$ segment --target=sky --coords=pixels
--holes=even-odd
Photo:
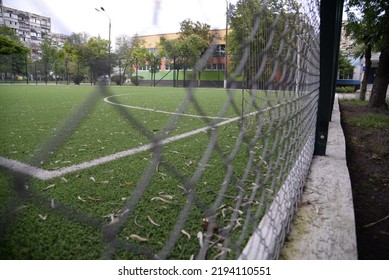
[[[195,22],[198,21],[211,25],[211,29],[221,29],[225,28],[226,0],[3,0],[3,5],[9,7],[50,17],[52,22],[52,32],[60,33],[68,35],[72,33],[85,32],[92,36],[100,36],[108,40],[109,34],[109,17],[111,20],[111,40],[122,34],[133,36],[134,34],[143,35],[171,33],[178,32],[180,27],[179,23],[188,18]],[[95,8],[103,7],[106,12],[98,12]],[[236,3],[236,0],[228,0],[232,3]]]

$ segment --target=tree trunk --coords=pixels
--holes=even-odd
[[[365,58],[365,69],[361,85],[361,90],[359,100],[361,101],[365,101],[366,97],[367,87],[367,80],[369,76],[369,74],[371,70],[371,45],[369,44],[366,49],[365,52],[364,56]]]
[[[384,43],[381,49],[381,53],[379,59],[379,63],[378,67],[374,81],[370,99],[369,104],[370,107],[381,108],[387,109],[388,107],[386,100],[386,94],[389,82],[389,36],[385,35]]]

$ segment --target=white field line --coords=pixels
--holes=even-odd
[[[42,169],[14,160],[0,157],[0,165],[5,167],[12,171],[32,176],[42,180],[46,180],[58,177],[73,172],[78,171],[102,164],[121,158],[132,155],[149,150],[159,145],[163,145],[210,130],[210,129],[224,125],[241,119],[240,115],[239,117],[232,118],[222,122],[217,123],[212,126],[208,126],[201,128],[185,133],[167,138],[155,143],[151,143],[135,148],[127,150],[106,156],[90,161],[74,165],[68,167],[60,168],[56,170],[50,171]]]
[[[148,111],[152,112],[168,114],[173,115],[185,116],[189,117],[200,118],[205,119],[203,118],[210,119],[215,119],[226,120],[230,118],[221,117],[209,116],[204,116],[188,114],[173,112],[166,111],[148,108],[141,107],[129,105],[122,104],[113,102],[109,100],[110,98],[120,96],[129,95],[131,94],[118,94],[120,95],[115,95],[104,98],[104,99],[105,102],[116,106],[119,106],[134,109]]]
[[[66,175],[66,174],[86,169],[132,155],[149,150],[159,145],[163,145],[201,133],[217,127],[231,123],[239,120],[243,117],[240,116],[233,118],[208,126],[204,127],[185,133],[167,138],[155,143],[151,143],[135,148],[127,150],[106,156],[90,161],[50,171],[39,168],[14,160],[2,157],[0,157],[0,165],[14,172],[28,175],[43,180],[47,180]],[[253,112],[245,116],[248,116],[258,114],[258,112]]]
[[[86,169],[113,161],[125,157],[149,150],[157,146],[166,144],[192,136],[208,130],[234,122],[242,119],[242,116],[232,118],[208,117],[205,118],[218,119],[226,119],[226,120],[182,134],[163,139],[157,142],[148,144],[106,156],[86,162],[50,171],[36,167],[30,165],[16,160],[5,158],[0,156],[0,165],[14,172],[24,174],[43,180],[47,180],[66,175],[66,174]],[[112,102],[105,98],[104,101],[111,104],[121,106],[137,109],[150,111],[171,114],[179,114],[177,113],[168,112],[125,105],[117,104]],[[248,113],[244,117],[255,115],[261,112],[267,111],[269,108],[259,111]],[[181,114],[185,116],[191,116],[193,115]],[[194,115],[192,116],[195,117],[201,117]]]

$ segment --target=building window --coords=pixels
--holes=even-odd
[[[148,52],[149,53],[153,54],[157,52],[158,49],[156,48],[151,48],[147,49]]]

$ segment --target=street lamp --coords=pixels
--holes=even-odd
[[[97,11],[101,13],[102,12],[109,20],[109,41],[108,58],[108,75],[109,79],[108,80],[108,84],[110,84],[111,80],[111,19],[110,17],[103,7],[100,7],[100,9],[96,8],[94,9]]]
[[[231,16],[231,13],[233,9],[233,6],[230,4],[229,0],[226,0],[226,41],[224,47],[224,88],[227,88],[227,77],[228,73],[227,68],[227,50],[228,32],[228,21]]]

